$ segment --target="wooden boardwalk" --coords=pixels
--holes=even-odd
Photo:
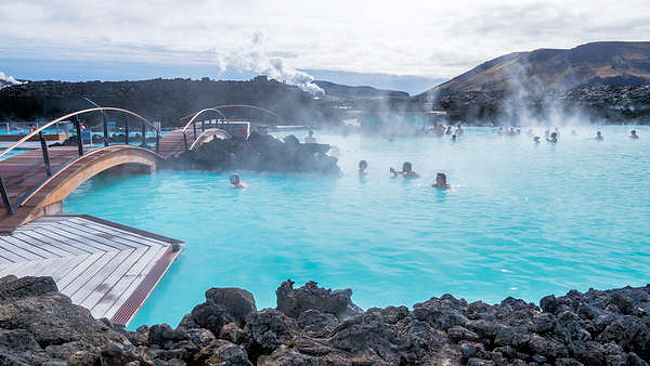
[[[74,303],[88,308],[95,318],[106,317],[116,324],[126,325],[144,302],[176,257],[184,244],[180,241],[88,216],[61,216],[42,217],[18,228],[10,235],[0,237],[0,277],[11,274],[18,276],[52,276],[60,291],[71,298]]]
[[[9,233],[16,229],[20,225],[44,214],[60,213],[61,201],[78,186],[98,173],[120,165],[135,164],[146,167],[151,171],[155,171],[156,164],[160,157],[149,150],[129,145],[112,145],[108,147],[86,149],[84,156],[79,156],[77,147],[53,147],[49,149],[52,176],[47,176],[42,154],[40,150],[25,152],[8,158],[0,162],[0,174],[4,181],[12,206],[21,198],[25,200],[16,208],[14,214],[9,214],[2,203],[0,207],[0,232]]]

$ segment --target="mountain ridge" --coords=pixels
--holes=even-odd
[[[450,94],[472,92],[511,92],[522,88],[534,93],[550,90],[565,91],[576,88],[603,85],[650,85],[650,42],[644,41],[633,42],[617,41],[602,41],[583,44],[570,49],[560,49],[542,48],[531,51],[509,53],[487,61],[419,95]]]

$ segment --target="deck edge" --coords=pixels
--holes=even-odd
[[[174,246],[170,246],[165,253],[156,263],[147,274],[143,280],[110,319],[111,323],[126,327],[127,326],[149,297],[164,275],[168,270],[177,257],[180,252],[180,248],[176,250]],[[180,243],[181,248],[185,243]]]

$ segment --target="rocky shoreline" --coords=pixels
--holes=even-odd
[[[180,170],[194,169],[203,170],[225,172],[240,170],[263,172],[292,173],[314,173],[330,175],[340,175],[341,171],[337,164],[338,159],[327,154],[331,145],[315,143],[302,143],[293,135],[286,136],[282,141],[270,135],[264,135],[252,132],[247,139],[233,138],[223,140],[216,138],[190,151],[185,152],[176,157],[170,157],[164,163],[165,168]]]
[[[69,298],[59,293],[51,277],[8,277],[0,278],[0,365],[339,365],[647,365],[650,358],[650,286],[602,291],[591,289],[584,294],[574,290],[562,297],[546,296],[538,305],[508,297],[499,304],[491,305],[479,301],[470,303],[447,294],[415,305],[412,309],[402,306],[362,310],[351,302],[352,290],[331,290],[320,288],[313,281],[295,289],[291,280],[277,288],[277,308],[257,310],[252,293],[236,288],[211,288],[206,293],[206,301],[192,309],[175,329],[165,324],[139,327],[135,332],[126,331],[104,319],[93,319],[88,310],[71,303]]]

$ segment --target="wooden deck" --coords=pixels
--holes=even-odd
[[[177,256],[184,244],[177,240],[146,232],[86,215],[76,216],[44,216],[18,228],[10,235],[0,236],[0,277],[11,274],[18,276],[52,276],[60,291],[71,298],[74,303],[88,308],[95,318],[106,317],[116,324],[126,325],[141,306]]]

